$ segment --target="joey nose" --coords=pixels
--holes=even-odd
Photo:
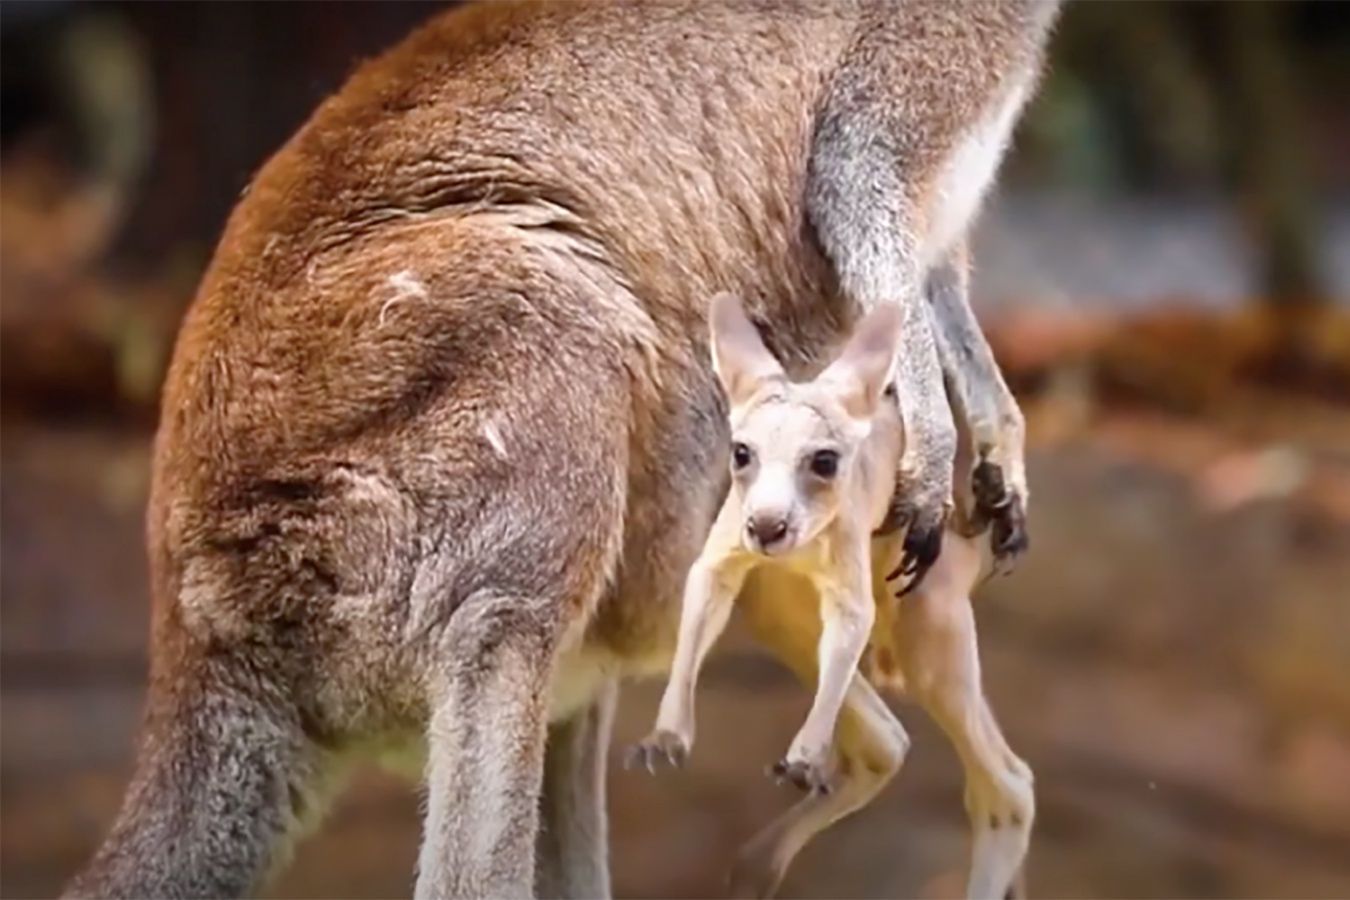
[[[780,542],[786,535],[788,531],[788,521],[779,514],[751,516],[747,524],[747,530],[754,542],[763,548],[768,548]]]

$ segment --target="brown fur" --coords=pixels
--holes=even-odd
[[[817,114],[873,12],[845,3],[600,5],[487,4],[440,16],[394,50],[364,67],[264,166],[235,211],[183,326],[165,388],[148,520],[153,599],[151,689],[137,770],[109,839],[68,889],[73,896],[225,896],[256,890],[302,821],[316,814],[344,756],[391,740],[426,739],[428,797],[418,896],[518,896],[531,892],[548,724],[588,715],[615,677],[663,668],[673,644],[680,586],[724,493],[725,418],[704,343],[705,299],[726,288],[746,297],[777,355],[798,375],[854,320],[862,299],[839,293],[840,260],[819,243],[805,203]],[[1034,68],[1044,27],[1025,16],[1026,0],[902,7],[885,69],[899,80],[879,97],[920,147],[938,146],[1006,74]],[[932,174],[918,153],[900,175],[917,198]],[[602,819],[587,847],[564,849],[569,867],[604,843]],[[540,882],[597,885],[584,875]]]

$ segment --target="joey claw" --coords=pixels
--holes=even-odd
[[[688,744],[683,738],[670,731],[657,730],[639,743],[629,748],[625,755],[624,762],[625,770],[638,766],[645,767],[649,773],[655,774],[658,763],[663,763],[673,768],[682,768],[688,756]]]
[[[645,768],[649,774],[655,774],[655,758],[651,748],[643,744],[639,744],[628,748],[624,756],[624,770],[630,770],[637,768]]]
[[[802,791],[809,793],[829,794],[831,790],[828,774],[823,766],[804,760],[789,761],[782,759],[770,768],[770,772],[778,784],[789,782]]]

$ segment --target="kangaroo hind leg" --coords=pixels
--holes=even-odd
[[[607,822],[605,805],[608,749],[618,694],[618,684],[612,683],[604,687],[600,697],[566,721],[551,726],[548,738],[536,862],[536,894],[542,898],[575,898],[579,900],[601,900],[610,896]]]
[[[963,765],[966,780],[965,804],[974,834],[968,896],[985,900],[1002,897],[1019,886],[1019,873],[1027,853],[1035,812],[1034,788],[1031,770],[1008,746],[983,693],[973,612],[968,591],[978,570],[979,551],[972,540],[951,536],[948,551],[919,590],[900,604],[895,629],[907,689],[949,737]]]
[[[509,329],[486,328],[485,364],[498,367],[491,379],[466,378],[447,389],[437,446],[454,448],[455,484],[434,511],[446,534],[435,564],[447,589],[413,613],[424,655],[429,706],[427,800],[416,897],[523,897],[533,895],[555,665],[560,653],[584,638],[586,626],[612,581],[621,549],[628,477],[630,378],[620,356],[628,346],[602,329],[581,326],[596,309],[621,300],[596,293],[596,279],[578,275],[575,261],[536,247],[514,231],[484,228],[472,245],[479,260],[501,258],[491,277],[453,265],[432,286],[446,292],[430,310],[454,310],[461,330],[484,329],[484,321],[512,323]]]

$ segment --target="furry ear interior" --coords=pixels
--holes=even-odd
[[[746,402],[766,381],[785,377],[779,363],[767,349],[753,323],[749,320],[739,299],[730,293],[721,293],[711,300],[709,319],[711,329],[714,369],[733,405]]]
[[[872,416],[892,375],[900,342],[902,316],[899,304],[885,303],[863,316],[841,354],[820,376],[820,380],[829,382],[836,391],[847,412],[856,418],[865,419]]]

